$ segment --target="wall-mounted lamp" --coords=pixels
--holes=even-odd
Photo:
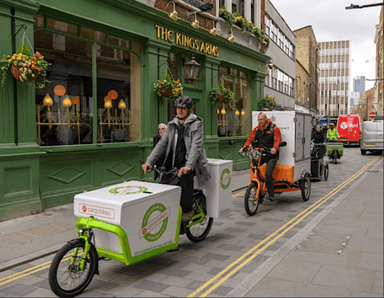
[[[172,3],[173,5],[173,11],[168,13],[168,16],[175,21],[177,21],[178,17],[178,14],[176,10],[175,9],[175,2],[172,1],[168,3],[165,9],[165,10],[167,9],[169,4]]]
[[[215,23],[213,27],[214,28],[209,29],[209,33],[213,35],[214,36],[218,35],[217,34],[217,30],[215,26]],[[205,28],[207,29],[208,25],[212,22],[213,23],[215,22],[212,20],[207,23]]]
[[[235,39],[234,35],[233,37],[233,32],[231,29],[231,35],[227,38],[229,42],[234,43]]]
[[[190,23],[193,28],[198,29],[199,27],[199,21],[197,19],[196,13],[194,13],[195,17],[195,20]]]
[[[196,82],[197,80],[197,78],[200,66],[201,66],[195,59],[194,55],[192,55],[191,59],[187,62],[184,64],[185,72],[184,78],[186,83],[193,84],[195,80]]]

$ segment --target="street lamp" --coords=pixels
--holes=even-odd
[[[376,4],[372,4],[362,5],[363,6],[351,4],[350,6],[344,8],[348,10],[353,9],[361,9],[367,7],[371,7],[384,5],[383,3],[374,3]]]

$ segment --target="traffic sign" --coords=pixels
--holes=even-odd
[[[371,113],[370,111],[369,117],[372,119],[374,119],[376,115],[376,113],[372,111]]]

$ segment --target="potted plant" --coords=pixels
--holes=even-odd
[[[260,109],[261,110],[274,110],[276,107],[276,101],[274,96],[265,95],[265,96],[261,98],[258,104]]]
[[[2,77],[2,86],[4,87],[6,82],[7,76],[10,71],[16,80],[27,83],[32,86],[39,88],[44,88],[46,83],[51,83],[47,79],[47,68],[51,64],[44,60],[44,56],[37,52],[31,56],[29,49],[27,52],[24,48],[23,51],[16,54],[16,53],[11,56],[4,54],[3,58],[0,60],[1,68],[3,72]]]
[[[228,108],[232,108],[234,93],[230,90],[226,88],[225,89],[221,83],[219,83],[217,87],[216,87],[210,91],[209,98],[212,104],[215,104],[224,103],[225,107]]]
[[[162,98],[167,97],[172,100],[174,100],[182,94],[183,87],[180,83],[179,79],[177,80],[173,80],[168,73],[165,80],[158,80],[158,82],[154,84],[154,90],[159,98],[161,99]]]

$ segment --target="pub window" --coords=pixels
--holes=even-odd
[[[222,137],[245,136],[252,126],[248,118],[248,115],[251,109],[251,91],[249,79],[249,75],[247,73],[234,69],[222,68],[221,66],[217,82],[222,84],[224,88],[231,90],[234,94],[234,100],[229,105],[219,101],[217,105],[218,136]]]
[[[75,26],[49,19],[47,27],[57,30],[57,34],[39,29],[34,32],[34,42],[35,51],[39,51],[51,65],[48,67],[47,78],[51,82],[42,89],[36,89],[35,93],[38,145],[44,146],[90,144],[135,141],[140,140],[141,112],[140,104],[141,100],[140,85],[141,75],[139,58],[133,53],[127,50],[130,46],[135,53],[141,53],[140,44],[116,38],[109,38],[110,44],[119,47],[118,49],[106,44],[99,44],[94,41],[106,42],[106,37],[105,33],[82,27],[81,36],[73,37],[60,35],[64,31],[68,34],[79,35]],[[34,15],[35,21],[35,28],[40,28],[42,15]],[[98,75],[94,76],[93,68],[97,70]],[[96,64],[93,60],[94,53],[96,53]],[[92,134],[97,130],[97,135]]]

